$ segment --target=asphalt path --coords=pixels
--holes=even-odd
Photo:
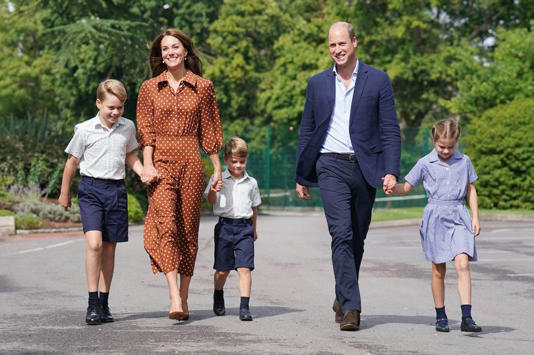
[[[162,275],[153,275],[142,243],[142,226],[130,227],[130,242],[118,245],[110,305],[117,322],[96,326],[86,326],[84,320],[87,297],[84,272],[84,239],[80,233],[52,234],[36,238],[20,237],[0,240],[0,353],[101,353],[124,354],[176,353],[399,354],[532,354],[534,350],[534,222],[483,222],[481,235],[478,239],[479,262],[471,264],[473,288],[473,317],[484,330],[480,333],[463,333],[459,330],[461,317],[453,263],[446,278],[446,306],[451,328],[451,333],[437,333],[434,329],[435,316],[430,287],[430,266],[422,254],[416,225],[389,227],[372,226],[367,238],[360,279],[363,307],[361,329],[356,332],[341,332],[331,309],[334,294],[333,275],[330,257],[330,241],[323,214],[260,216],[251,302],[253,322],[241,322],[238,318],[239,298],[236,272],[231,273],[225,289],[227,316],[216,318],[212,310],[213,217],[202,217],[199,238],[199,254],[189,297],[190,321],[180,322],[167,319],[168,305],[167,287]]]

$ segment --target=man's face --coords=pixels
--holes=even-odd
[[[357,45],[357,41],[355,37],[351,39],[348,31],[346,26],[342,25],[335,25],[330,29],[329,36],[329,50],[331,57],[337,65],[337,66],[341,68],[351,64],[355,63],[356,54],[355,53]]]

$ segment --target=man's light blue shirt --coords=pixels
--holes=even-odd
[[[350,86],[346,90],[344,83],[338,75],[336,69],[336,64],[333,68],[335,79],[336,91],[335,104],[326,138],[320,151],[322,153],[354,153],[354,151],[350,137],[349,126],[352,101],[359,65],[359,61],[358,59],[352,76]]]

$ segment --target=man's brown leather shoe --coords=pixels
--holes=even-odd
[[[335,321],[336,323],[340,323],[343,321],[344,315],[340,304],[336,298],[334,301],[333,306],[332,308],[335,313]]]
[[[348,310],[344,315],[343,319],[340,325],[340,329],[344,331],[354,331],[359,329],[360,321],[360,311],[356,310]]]

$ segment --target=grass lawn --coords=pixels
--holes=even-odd
[[[395,220],[406,219],[421,218],[423,210],[423,207],[408,207],[406,208],[377,209],[374,210],[372,216],[372,221],[374,222]]]
[[[386,221],[404,219],[421,218],[423,211],[423,207],[409,207],[405,208],[377,209],[373,210],[372,219],[373,222]],[[480,211],[480,215],[486,215],[490,214],[497,215],[529,215],[534,216],[534,210],[520,210],[516,209],[512,210],[490,210],[482,209]]]

